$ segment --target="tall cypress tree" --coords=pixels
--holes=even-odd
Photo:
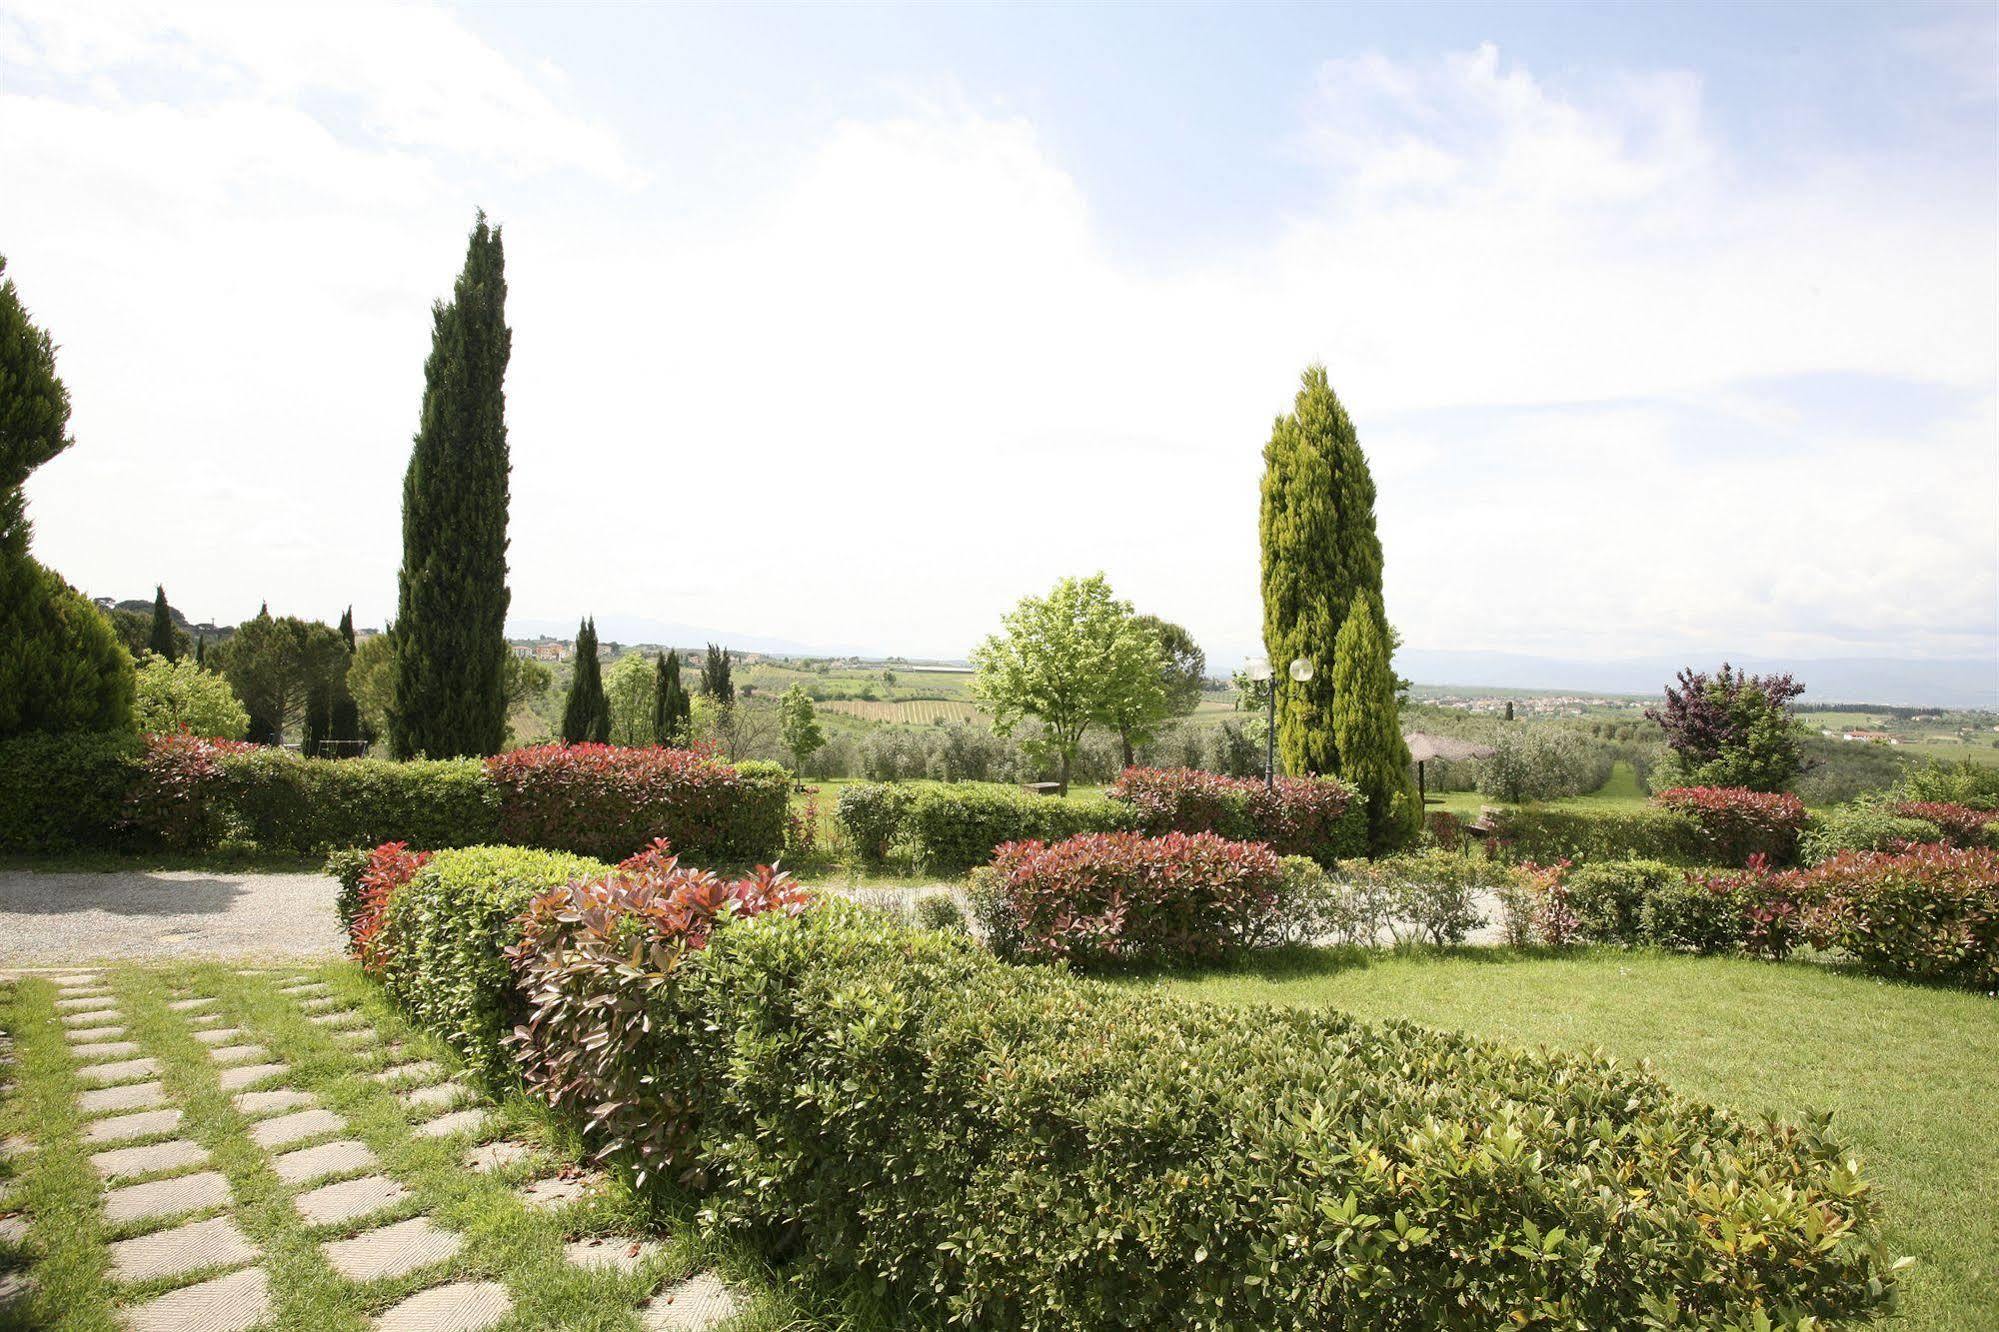
[[[358,753],[358,743],[362,738],[360,714],[346,679],[344,667],[334,685],[328,728],[328,738],[343,743],[337,747],[337,754]],[[350,605],[342,615],[337,631],[346,647],[347,666],[351,665],[357,645]]]
[[[607,743],[610,736],[610,710],[603,686],[598,655],[598,642],[593,618],[587,618],[579,625],[574,672],[566,700],[562,725],[562,737],[565,743]]]
[[[703,694],[725,706],[732,705],[736,696],[732,680],[730,656],[727,650],[711,642],[707,646],[703,661],[700,683]]]
[[[684,743],[691,716],[691,701],[681,680],[680,660],[675,649],[658,657],[655,688],[654,742],[659,745],[672,746]]]
[[[1334,724],[1336,639],[1357,592],[1380,598],[1383,557],[1374,519],[1375,487],[1350,419],[1330,387],[1322,364],[1306,371],[1291,414],[1277,419],[1264,453],[1260,524],[1265,645],[1279,684],[1277,698],[1278,744],[1285,767],[1293,773],[1330,773],[1343,771]],[[1316,667],[1311,681],[1300,683],[1287,678],[1288,663],[1302,656]]]
[[[148,645],[150,651],[169,661],[176,659],[179,653],[174,628],[162,585],[156,585],[156,596],[152,612],[152,621]]]
[[[503,747],[506,731],[504,621],[510,598],[506,578],[509,459],[504,414],[504,380],[512,338],[504,319],[506,290],[501,230],[488,227],[482,211],[469,239],[467,256],[450,301],[433,306],[433,346],[425,367],[425,393],[404,486],[404,555],[394,629],[395,704],[390,713],[391,742],[398,756],[488,755]]]
[[[1419,792],[1411,774],[1412,760],[1400,730],[1396,683],[1391,664],[1391,648],[1379,604],[1369,592],[1356,592],[1335,643],[1333,726],[1341,760],[1340,775],[1353,784],[1366,800],[1370,850],[1376,853],[1395,849],[1411,841],[1421,828],[1422,810]]]

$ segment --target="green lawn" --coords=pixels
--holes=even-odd
[[[1336,1006],[1367,1018],[1399,1017],[1519,1043],[1600,1048],[1626,1061],[1648,1060],[1676,1090],[1747,1113],[1833,1110],[1835,1130],[1862,1156],[1882,1195],[1892,1245],[1920,1260],[1906,1281],[1903,1326],[1936,1332],[1999,1327],[1999,1004],[1987,996],[1884,982],[1819,966],[1614,952],[1541,957],[1488,948],[1444,954],[1356,954],[1303,950],[1263,955],[1233,969],[1155,982],[1193,999]]]

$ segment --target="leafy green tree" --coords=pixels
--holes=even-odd
[[[656,665],[655,706],[653,743],[664,746],[676,746],[684,744],[689,736],[692,716],[691,701],[681,680],[681,664],[676,650],[671,650],[658,657]]]
[[[1342,765],[1338,774],[1354,785],[1366,801],[1371,851],[1377,854],[1407,845],[1422,829],[1422,809],[1407,745],[1402,737],[1389,642],[1378,604],[1366,591],[1356,592],[1335,643],[1335,681],[1333,723]]]
[[[236,740],[244,738],[249,722],[249,715],[227,681],[184,657],[177,661],[149,652],[138,664],[136,676],[135,715],[139,728],[145,733],[172,734],[183,731],[206,738]]]
[[[1752,675],[1725,664],[1713,677],[1687,668],[1677,675],[1678,688],[1667,686],[1663,706],[1645,714],[1661,726],[1669,752],[1656,775],[1655,787],[1688,786],[1744,787],[1765,792],[1787,791],[1802,767],[1801,732],[1788,704],[1806,688],[1789,674]]]
[[[608,743],[610,736],[611,718],[603,684],[598,656],[598,644],[593,618],[587,618],[580,624],[576,642],[574,671],[565,704],[561,733],[564,743]]]
[[[1135,749],[1156,737],[1162,724],[1172,717],[1189,715],[1198,707],[1206,665],[1205,655],[1185,628],[1152,615],[1139,615],[1135,621],[1157,640],[1160,650],[1162,690],[1157,699],[1132,699],[1132,705],[1150,709],[1117,715],[1111,720],[1119,735],[1123,766],[1130,767],[1134,761]]]
[[[725,707],[735,701],[735,688],[732,681],[730,656],[728,650],[710,642],[704,655],[700,679],[701,693]]]
[[[547,694],[553,683],[553,672],[544,664],[530,658],[510,656],[505,674],[507,703],[510,712]]]
[[[170,662],[176,660],[180,654],[176,633],[162,585],[157,584],[149,635],[148,650]]]
[[[605,692],[611,716],[610,739],[620,745],[641,746],[651,743],[656,710],[655,666],[640,652],[626,652],[614,661],[605,684]]]
[[[808,757],[824,745],[825,737],[817,717],[814,702],[802,685],[793,684],[780,698],[780,735],[783,743],[792,756],[794,768],[801,771]]]
[[[282,743],[294,729],[308,730],[308,702],[324,694],[349,668],[345,643],[331,626],[294,617],[271,617],[267,610],[239,626],[227,644],[224,674],[249,714],[251,737],[270,743]]]
[[[352,655],[346,677],[347,689],[360,715],[361,737],[371,743],[387,732],[388,720],[393,709],[396,678],[393,642],[387,634],[381,634],[358,642]]]
[[[992,710],[994,733],[1009,737],[1028,716],[1040,720],[1043,734],[1025,742],[1030,749],[1058,762],[1060,787],[1066,794],[1078,749],[1089,726],[1117,727],[1117,718],[1153,715],[1163,707],[1162,660],[1157,637],[1140,624],[1129,604],[1116,598],[1102,573],[1088,577],[1062,579],[1046,598],[1024,597],[1004,619],[1002,632],[987,638],[971,655],[976,671],[972,692]]]
[[[1357,592],[1380,601],[1383,561],[1374,515],[1375,487],[1351,420],[1331,389],[1323,365],[1307,369],[1291,414],[1278,418],[1264,452],[1260,521],[1264,638],[1269,660],[1281,672],[1292,659],[1307,658],[1315,667],[1312,680],[1280,688],[1277,703],[1278,747],[1285,767],[1295,773],[1343,772],[1333,720],[1337,693],[1336,641]]]
[[[71,400],[55,369],[55,346],[49,334],[32,323],[0,256],[0,738],[33,731],[123,731],[133,725],[134,666],[104,615],[57,574],[32,559],[24,487],[29,474],[74,443],[67,432]]]
[[[389,734],[397,755],[492,755],[504,745],[507,729],[504,620],[510,599],[506,578],[509,457],[505,421],[504,382],[512,338],[505,321],[506,288],[501,234],[480,215],[469,240],[467,256],[451,300],[433,307],[433,346],[425,367],[426,388],[404,487],[404,550],[394,634],[397,680]]]

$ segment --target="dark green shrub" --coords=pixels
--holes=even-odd
[[[139,762],[143,746],[136,735],[116,733],[76,733],[61,735],[35,733],[0,742],[0,850],[31,853],[115,848],[127,841],[124,802]]]
[[[444,1039],[489,1077],[504,1076],[509,1064],[503,1040],[526,1015],[522,1000],[514,986],[505,951],[520,942],[520,918],[535,897],[578,879],[603,875],[610,867],[600,862],[564,853],[507,847],[475,847],[440,852],[389,898],[379,941],[384,986],[415,1020]]]
[[[1052,842],[1083,833],[1128,830],[1136,820],[1130,808],[1100,797],[1049,798],[1010,787],[968,784],[923,786],[910,803],[903,821],[905,839],[918,864],[928,873],[957,874],[989,861],[998,845],[1013,841],[1036,840]]]
[[[1839,807],[1811,815],[1799,845],[1799,860],[1806,865],[1815,865],[1849,851],[1883,852],[1894,851],[1910,845],[1945,841],[1945,833],[1938,825],[1919,818],[1906,817],[1883,805],[1864,803]]]
[[[1638,858],[1690,865],[1707,864],[1706,841],[1694,820],[1682,813],[1660,809],[1599,811],[1565,808],[1530,807],[1489,812],[1490,836],[1498,852],[1513,859],[1541,864]]]
[[[267,851],[312,855],[336,848],[401,841],[425,850],[493,843],[497,839],[499,796],[477,759],[394,761],[371,759],[307,759],[283,750],[260,749],[222,758],[222,797],[241,833]]]
[[[1683,880],[1686,868],[1656,860],[1595,861],[1573,867],[1562,880],[1568,909],[1574,919],[1573,941],[1587,943],[1611,943],[1634,947],[1646,939],[1645,904],[1669,885]]]
[[[964,914],[955,897],[948,893],[938,892],[919,897],[914,904],[913,914],[916,925],[921,929],[963,932],[965,928]]]
[[[336,896],[336,911],[343,933],[350,934],[361,907],[362,877],[367,871],[370,858],[370,847],[353,847],[335,850],[329,853],[323,867],[324,872],[335,879],[339,885]]]
[[[1706,878],[1677,869],[1672,877],[1660,883],[1645,897],[1639,912],[1639,930],[1644,941],[1656,947],[1707,954],[1734,952],[1742,945],[1745,928],[1745,902],[1732,891],[1727,877]]]
[[[1495,1328],[1517,1321],[1572,1328],[1789,1326],[1802,1316],[1857,1322],[1891,1304],[1896,1275],[1878,1243],[1873,1195],[1824,1125],[1749,1124],[1678,1096],[1649,1074],[1588,1056],[1518,1050],[1408,1024],[1364,1025],[1334,1011],[1205,1006],[997,961],[952,935],[913,933],[832,903],[799,915],[726,924],[652,996],[652,1023],[682,1043],[649,1095],[698,1107],[709,1208],[718,1223],[839,1283],[877,1289],[906,1326],[1050,1329]]]
[[[835,814],[836,820],[860,860],[867,864],[878,864],[885,860],[901,832],[902,821],[917,792],[914,787],[889,783],[865,783],[846,787],[840,793]]]
[[[125,732],[134,730],[135,671],[133,661],[103,613],[59,576],[25,552],[0,539],[0,739],[33,733]],[[19,497],[10,483],[0,478],[0,518],[10,496]],[[12,388],[0,371],[0,395]],[[0,445],[12,443],[0,429]]]

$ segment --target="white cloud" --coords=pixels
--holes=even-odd
[[[1307,360],[1326,359],[1376,461],[1393,614],[1412,645],[1617,654],[1724,645],[1747,651],[1977,652],[1995,637],[1995,270],[1990,219],[1874,160],[1804,160],[1781,172],[1735,163],[1687,75],[1622,76],[1585,98],[1559,93],[1486,50],[1413,64],[1372,56],[1327,64],[1297,143],[1326,196],[1252,244],[1161,272],[1125,262],[1031,122],[921,106],[897,120],[831,123],[784,187],[688,213],[660,207],[657,168],[621,135],[573,110],[559,69],[514,67],[445,14],[396,10],[333,25],[278,16],[246,24],[179,7],[117,24],[41,14],[0,22],[0,71],[35,73],[0,85],[0,180],[0,242],[30,304],[61,340],[81,445],[35,482],[41,549],[83,586],[129,596],[161,577],[200,613],[234,618],[260,601],[376,621],[392,606],[400,474],[419,396],[430,300],[446,291],[476,201],[506,225],[511,290],[514,610],[521,618],[619,612],[823,641],[949,653],[968,646],[1013,598],[1064,573],[1104,567],[1124,594],[1189,624],[1219,658],[1256,638],[1255,493],[1261,443]],[[1892,438],[1826,434],[1755,386],[1774,377],[1848,372],[1923,382],[1979,408]],[[1717,416],[1745,448],[1699,448]]]

